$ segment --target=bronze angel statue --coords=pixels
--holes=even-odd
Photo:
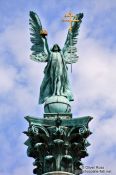
[[[83,13],[78,13],[80,14],[75,15],[74,19],[78,19],[79,20],[78,24],[77,22],[73,22],[72,25],[72,33],[69,29],[67,36],[63,49],[60,48],[58,44],[53,45],[52,49],[50,51],[48,44],[46,36],[48,32],[44,30],[42,26],[41,22],[37,14],[31,11],[30,14],[30,18],[29,23],[31,27],[30,29],[31,31],[31,41],[33,45],[32,44],[31,51],[32,49],[31,59],[38,62],[47,62],[47,64],[44,70],[44,76],[40,89],[39,104],[41,104],[45,102],[47,98],[51,97],[52,96],[62,96],[66,97],[69,101],[73,101],[73,97],[69,82],[67,71],[68,71],[67,64],[71,64],[76,63],[78,58],[77,53],[77,48],[76,48],[78,32],[79,32],[79,28],[82,21],[83,15]],[[70,42],[71,39],[71,44]]]

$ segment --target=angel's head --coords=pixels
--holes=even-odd
[[[61,50],[58,44],[54,44],[52,49],[50,50],[53,52],[60,52]]]

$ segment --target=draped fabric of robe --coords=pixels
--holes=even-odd
[[[73,101],[73,98],[72,93],[69,86],[69,82],[67,73],[67,69],[68,69],[66,64],[63,58],[63,54],[60,50],[60,52],[51,52],[49,56],[47,65],[44,70],[44,76],[40,89],[39,104],[41,104],[45,102],[47,98],[52,96],[55,95],[65,96],[69,101]],[[55,86],[56,86],[56,90],[55,90]],[[58,89],[59,87],[59,90],[57,90]]]

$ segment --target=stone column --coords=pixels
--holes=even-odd
[[[82,173],[81,166],[82,164],[81,159],[87,156],[88,156],[87,150],[86,148],[90,145],[87,140],[87,138],[91,133],[89,130],[88,126],[89,122],[93,119],[89,116],[77,118],[70,118],[73,116],[70,114],[54,114],[50,113],[48,114],[44,114],[44,118],[37,118],[29,116],[25,117],[25,119],[29,122],[29,126],[28,131],[23,132],[28,136],[28,140],[24,144],[28,146],[27,150],[27,154],[29,157],[33,157],[35,160],[33,164],[35,167],[33,171],[33,173],[39,175],[45,174],[47,175],[52,174],[57,175],[64,174],[68,175],[77,174],[77,175]]]

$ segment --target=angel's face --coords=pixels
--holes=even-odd
[[[52,49],[53,52],[59,52],[60,51],[60,47],[56,44],[55,44]]]

